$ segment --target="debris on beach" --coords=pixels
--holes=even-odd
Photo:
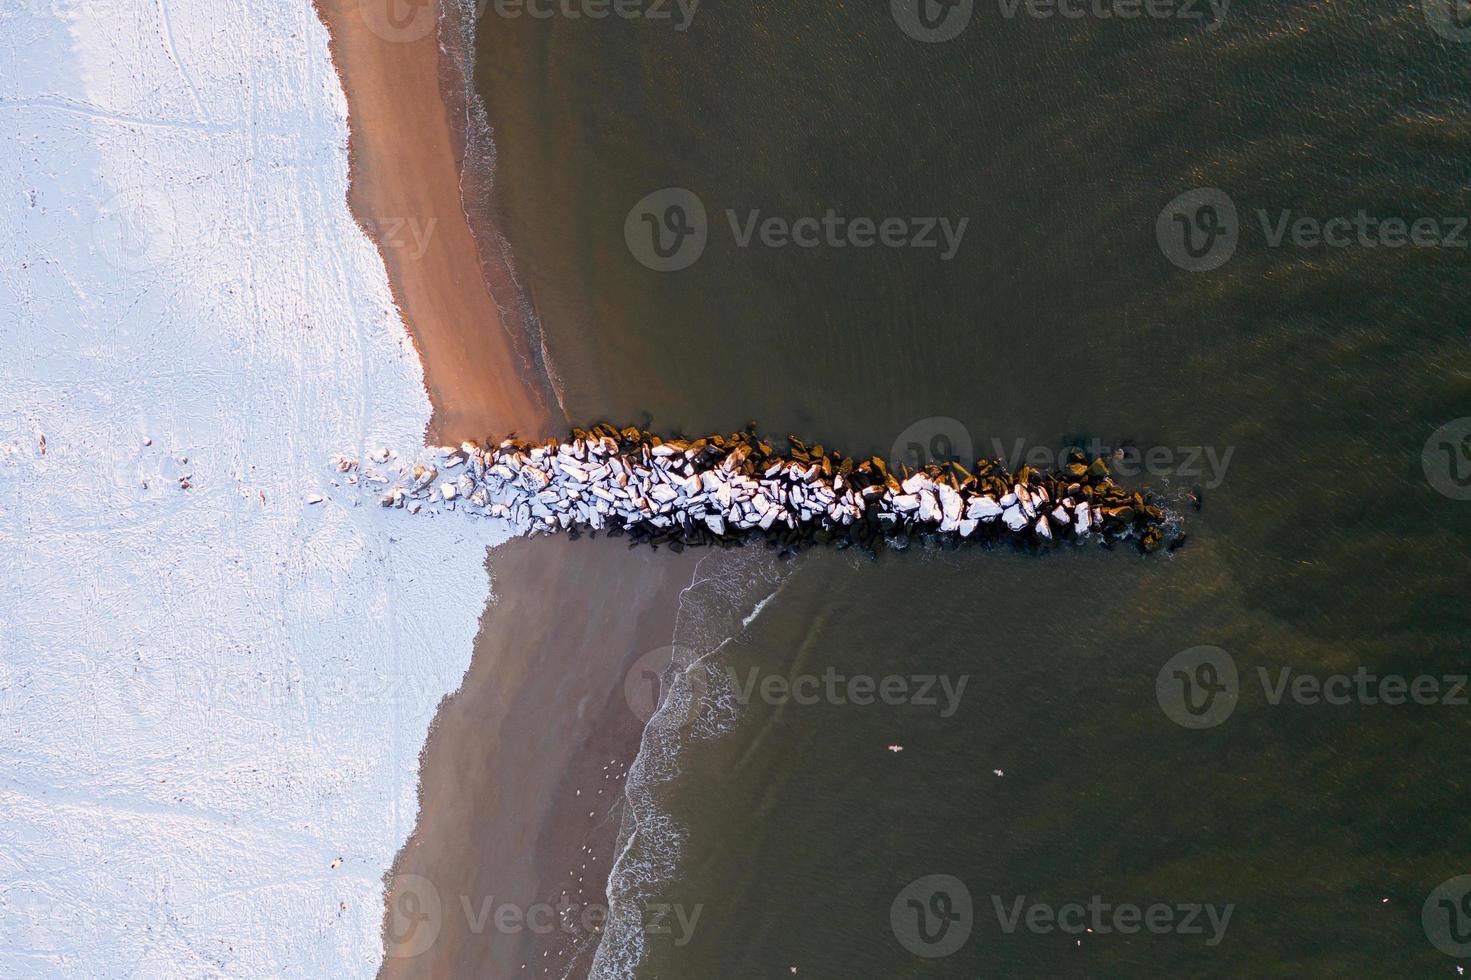
[[[515,439],[426,450],[428,460],[406,462],[386,448],[373,453],[367,465],[345,456],[333,460],[339,473],[361,471],[383,506],[415,513],[453,510],[508,522],[525,533],[605,533],[677,551],[689,546],[735,546],[760,536],[784,558],[814,543],[859,548],[872,557],[887,547],[906,551],[913,538],[951,548],[965,543],[1007,541],[1037,547],[1096,539],[1107,544],[1128,537],[1147,553],[1164,545],[1165,512],[1146,494],[1128,491],[1111,480],[1106,462],[1073,450],[1061,470],[1045,472],[1025,466],[1013,474],[997,460],[980,460],[970,469],[954,462],[893,470],[879,457],[857,460],[791,436],[779,451],[753,429],[695,440],[664,439],[643,430],[601,424],[590,429],[574,428],[566,440],[536,443]]]

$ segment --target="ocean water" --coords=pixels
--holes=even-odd
[[[476,83],[496,132],[495,219],[510,243],[571,415],[701,434],[755,421],[858,454],[1047,455],[1074,441],[1127,447],[1120,481],[1154,490],[1181,519],[1188,542],[1174,554],[1065,548],[1043,553],[914,550],[873,563],[839,552],[813,552],[775,570],[777,588],[731,594],[699,709],[646,801],[678,838],[677,860],[639,884],[638,901],[682,910],[692,926],[646,930],[637,960],[618,964],[622,976],[715,977],[1448,975],[1468,952],[1455,878],[1471,870],[1471,825],[1465,818],[1471,712],[1454,689],[1471,661],[1467,216],[1471,38],[1434,3],[1154,7],[1174,16],[1033,16],[1035,8],[960,4],[957,20],[914,21],[903,4],[701,5],[683,31],[674,19],[511,16],[486,6],[477,25]],[[859,247],[837,233],[810,248],[743,229],[770,217],[896,220],[895,247]],[[856,704],[823,688],[813,704],[758,693],[783,681],[900,677],[912,700]],[[1382,678],[1435,684],[1434,703],[1383,704]],[[1156,930],[1121,931],[1118,910],[1164,905],[1171,920]],[[955,251],[915,245],[925,227],[968,219]],[[918,696],[925,682],[960,691],[952,705]]]

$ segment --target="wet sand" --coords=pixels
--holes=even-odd
[[[493,592],[461,690],[445,699],[421,755],[420,818],[387,880],[384,977],[583,976],[589,968],[621,816],[621,780],[637,751],[644,723],[624,697],[624,676],[637,657],[670,643],[680,593],[703,552],[631,551],[621,539],[514,540],[487,555]],[[427,438],[432,444],[564,432],[566,424],[549,385],[528,305],[518,289],[502,242],[481,206],[461,203],[483,199],[486,175],[462,164],[467,145],[464,79],[436,44],[437,0],[416,5],[384,0],[316,0],[349,104],[351,175],[349,206],[384,257],[390,284],[422,361],[433,414]],[[572,929],[560,925],[555,910],[575,902]]]
[[[703,551],[630,550],[623,539],[517,539],[490,552],[495,598],[483,617],[475,655],[461,691],[444,702],[423,755],[420,827],[398,858],[388,898],[387,955],[380,977],[583,977],[598,939],[608,874],[623,812],[623,776],[637,752],[644,722],[625,696],[624,680],[639,657],[670,643],[681,588],[688,584]]]
[[[527,437],[564,426],[542,371],[539,343],[531,341],[514,282],[496,237],[482,228],[483,251],[461,201],[464,106],[458,68],[442,59],[437,34],[438,0],[407,4],[392,0],[316,0],[317,11],[332,36],[331,51],[349,105],[351,185],[348,198],[353,214],[383,255],[392,290],[421,359],[433,410],[428,437],[430,443],[456,443],[514,431]],[[487,282],[501,284],[501,295],[493,296]]]

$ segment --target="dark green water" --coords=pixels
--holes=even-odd
[[[1257,673],[1441,675],[1471,672],[1471,506],[1430,486],[1421,455],[1437,427],[1471,414],[1471,249],[1271,244],[1258,216],[1434,218],[1442,235],[1471,210],[1471,45],[1436,33],[1417,4],[1240,4],[1211,32],[1196,21],[1004,18],[997,3],[978,5],[966,31],[946,43],[916,42],[880,4],[708,3],[682,33],[663,21],[482,18],[476,75],[498,143],[496,215],[537,309],[572,418],[634,420],[647,410],[659,429],[702,433],[759,420],[771,433],[801,432],[857,452],[888,453],[901,432],[934,416],[959,419],[979,452],[1091,436],[1169,450],[1174,459],[1124,483],[1150,485],[1185,515],[1189,545],[1170,557],[1086,549],[1036,556],[975,551],[889,556],[873,566],[833,552],[804,555],[774,599],[720,654],[737,673],[967,676],[955,714],[917,705],[750,703],[723,738],[690,738],[658,802],[686,832],[677,874],[659,893],[702,914],[686,945],[650,936],[640,978],[816,977],[1452,975],[1457,962],[1426,938],[1421,907],[1438,883],[1471,870],[1471,706],[1271,703]],[[947,263],[933,249],[738,247],[724,213],[970,218],[959,252]],[[1033,903],[1234,904],[1225,936],[1003,932],[992,904]],[[635,201],[671,185],[697,193],[710,217],[708,247],[689,269],[654,273],[630,255],[623,224]],[[1173,655],[1203,644],[1225,649],[1240,671],[1240,704],[1220,726],[1192,732],[1170,721],[1156,697],[1156,677]],[[915,957],[891,929],[890,903],[910,881],[934,873],[964,881],[976,905],[968,941],[946,958]],[[1155,219],[1179,193],[1220,187],[1239,212],[1239,244],[1219,269],[1184,272],[1160,248]],[[1223,471],[1181,472],[1192,446],[1231,454]],[[1210,485],[1200,514],[1182,503],[1190,485]]]

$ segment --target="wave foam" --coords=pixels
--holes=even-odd
[[[687,833],[660,804],[661,792],[680,774],[680,755],[691,740],[716,739],[732,729],[739,716],[739,706],[726,672],[718,667],[721,650],[746,627],[779,589],[790,569],[763,548],[713,552],[700,560],[692,582],[681,594],[672,643],[676,653],[676,679],[648,724],[625,784],[626,809],[615,861],[607,886],[608,928],[598,946],[588,980],[630,980],[645,954],[644,912],[658,897],[659,889],[675,875]]]

